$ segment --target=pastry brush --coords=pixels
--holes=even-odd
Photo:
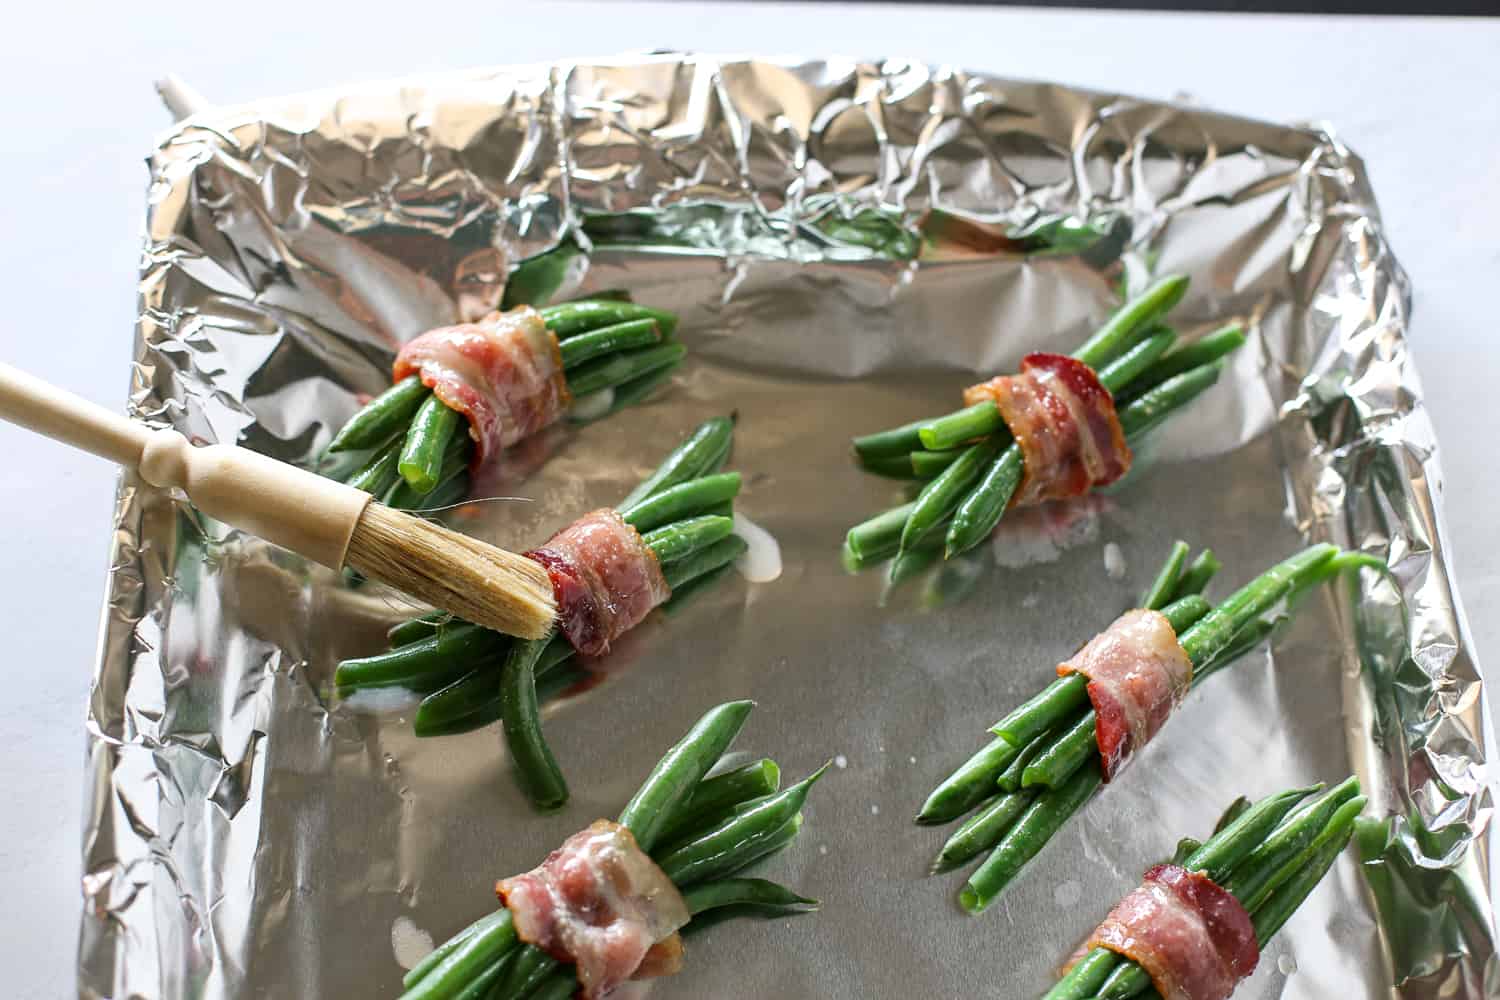
[[[155,488],[182,490],[203,513],[334,569],[348,567],[424,602],[490,629],[527,638],[541,638],[551,626],[557,610],[547,572],[538,563],[380,504],[363,492],[241,447],[215,445],[195,447],[178,431],[149,428],[4,364],[0,364],[0,418],[118,463]]]

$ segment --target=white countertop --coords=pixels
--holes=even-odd
[[[1489,313],[1500,272],[1500,59],[1500,21],[1135,14],[892,6],[520,5],[455,1],[429,8],[366,0],[351,18],[313,4],[263,0],[252,4],[176,5],[98,4],[89,12],[58,3],[29,5],[0,70],[7,102],[0,160],[6,237],[0,279],[7,294],[3,357],[111,406],[122,404],[127,383],[147,154],[168,119],[152,91],[152,80],[173,71],[216,101],[231,102],[298,90],[440,69],[666,48],[807,55],[894,56],[1162,98],[1187,95],[1209,108],[1277,121],[1326,120],[1367,160],[1393,245],[1415,284],[1414,349],[1441,442],[1446,516],[1461,591],[1481,659],[1500,654],[1500,524],[1490,508],[1500,490],[1492,427],[1500,413],[1490,382],[1500,370],[1500,330]],[[0,782],[10,804],[0,812],[0,921],[11,996],[56,998],[71,991],[77,935],[85,707],[104,577],[115,472],[101,463],[0,427],[6,474],[0,477],[0,504],[11,527],[10,570],[0,585],[7,614],[9,694],[0,706]]]

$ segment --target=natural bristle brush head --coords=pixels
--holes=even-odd
[[[481,626],[525,638],[539,638],[547,633],[557,613],[553,589],[546,571],[534,561],[468,537],[421,518],[371,502],[364,509],[349,541],[344,563],[367,577],[387,584],[415,598]]]

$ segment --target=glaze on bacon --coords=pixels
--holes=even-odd
[[[526,555],[547,569],[559,609],[558,626],[579,653],[589,656],[603,655],[615,641],[671,595],[655,554],[644,543],[639,533],[613,509],[603,508],[587,514]]]
[[[1021,449],[1024,463],[1023,478],[1010,503],[1012,507],[1034,505],[1048,500],[1072,498],[1118,480],[1128,469],[1132,459],[1111,395],[1090,367],[1069,356],[1047,353],[1027,354],[1017,375],[999,376],[964,390],[964,403],[969,406],[988,399],[994,402]]]
[[[478,322],[430,330],[402,346],[392,369],[395,382],[416,373],[442,402],[467,417],[476,446],[471,467],[476,471],[488,460],[496,459],[502,450],[558,421],[571,401],[558,344],[536,309],[524,307],[491,314]]]
[[[1082,674],[1089,679],[1087,690],[1096,715],[1096,736],[1106,782],[1115,776],[1130,757],[1155,735],[1189,690],[1194,666],[1179,642],[1169,620],[1158,611],[1137,609],[1126,612],[1057,668],[1059,675]]]
[[[681,969],[683,948],[677,931],[691,919],[687,906],[672,880],[640,849],[629,829],[606,819],[570,837],[535,870],[497,882],[496,893],[511,913],[518,938],[560,961],[575,964],[583,998],[601,998],[628,980],[670,975]]]
[[[1149,975],[1163,1000],[1227,1000],[1241,980],[1249,976],[1258,964],[1259,950],[1251,918],[1237,899],[1206,876],[1175,865],[1157,865],[1147,872],[1142,885],[1124,898],[1094,932],[1084,948],[1103,947],[1136,961]]]

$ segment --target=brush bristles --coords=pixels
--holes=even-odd
[[[364,508],[348,545],[346,564],[367,577],[389,585],[417,599],[489,629],[526,638],[541,638],[551,627],[557,611],[549,576],[536,562],[476,540],[417,517],[371,502]]]

